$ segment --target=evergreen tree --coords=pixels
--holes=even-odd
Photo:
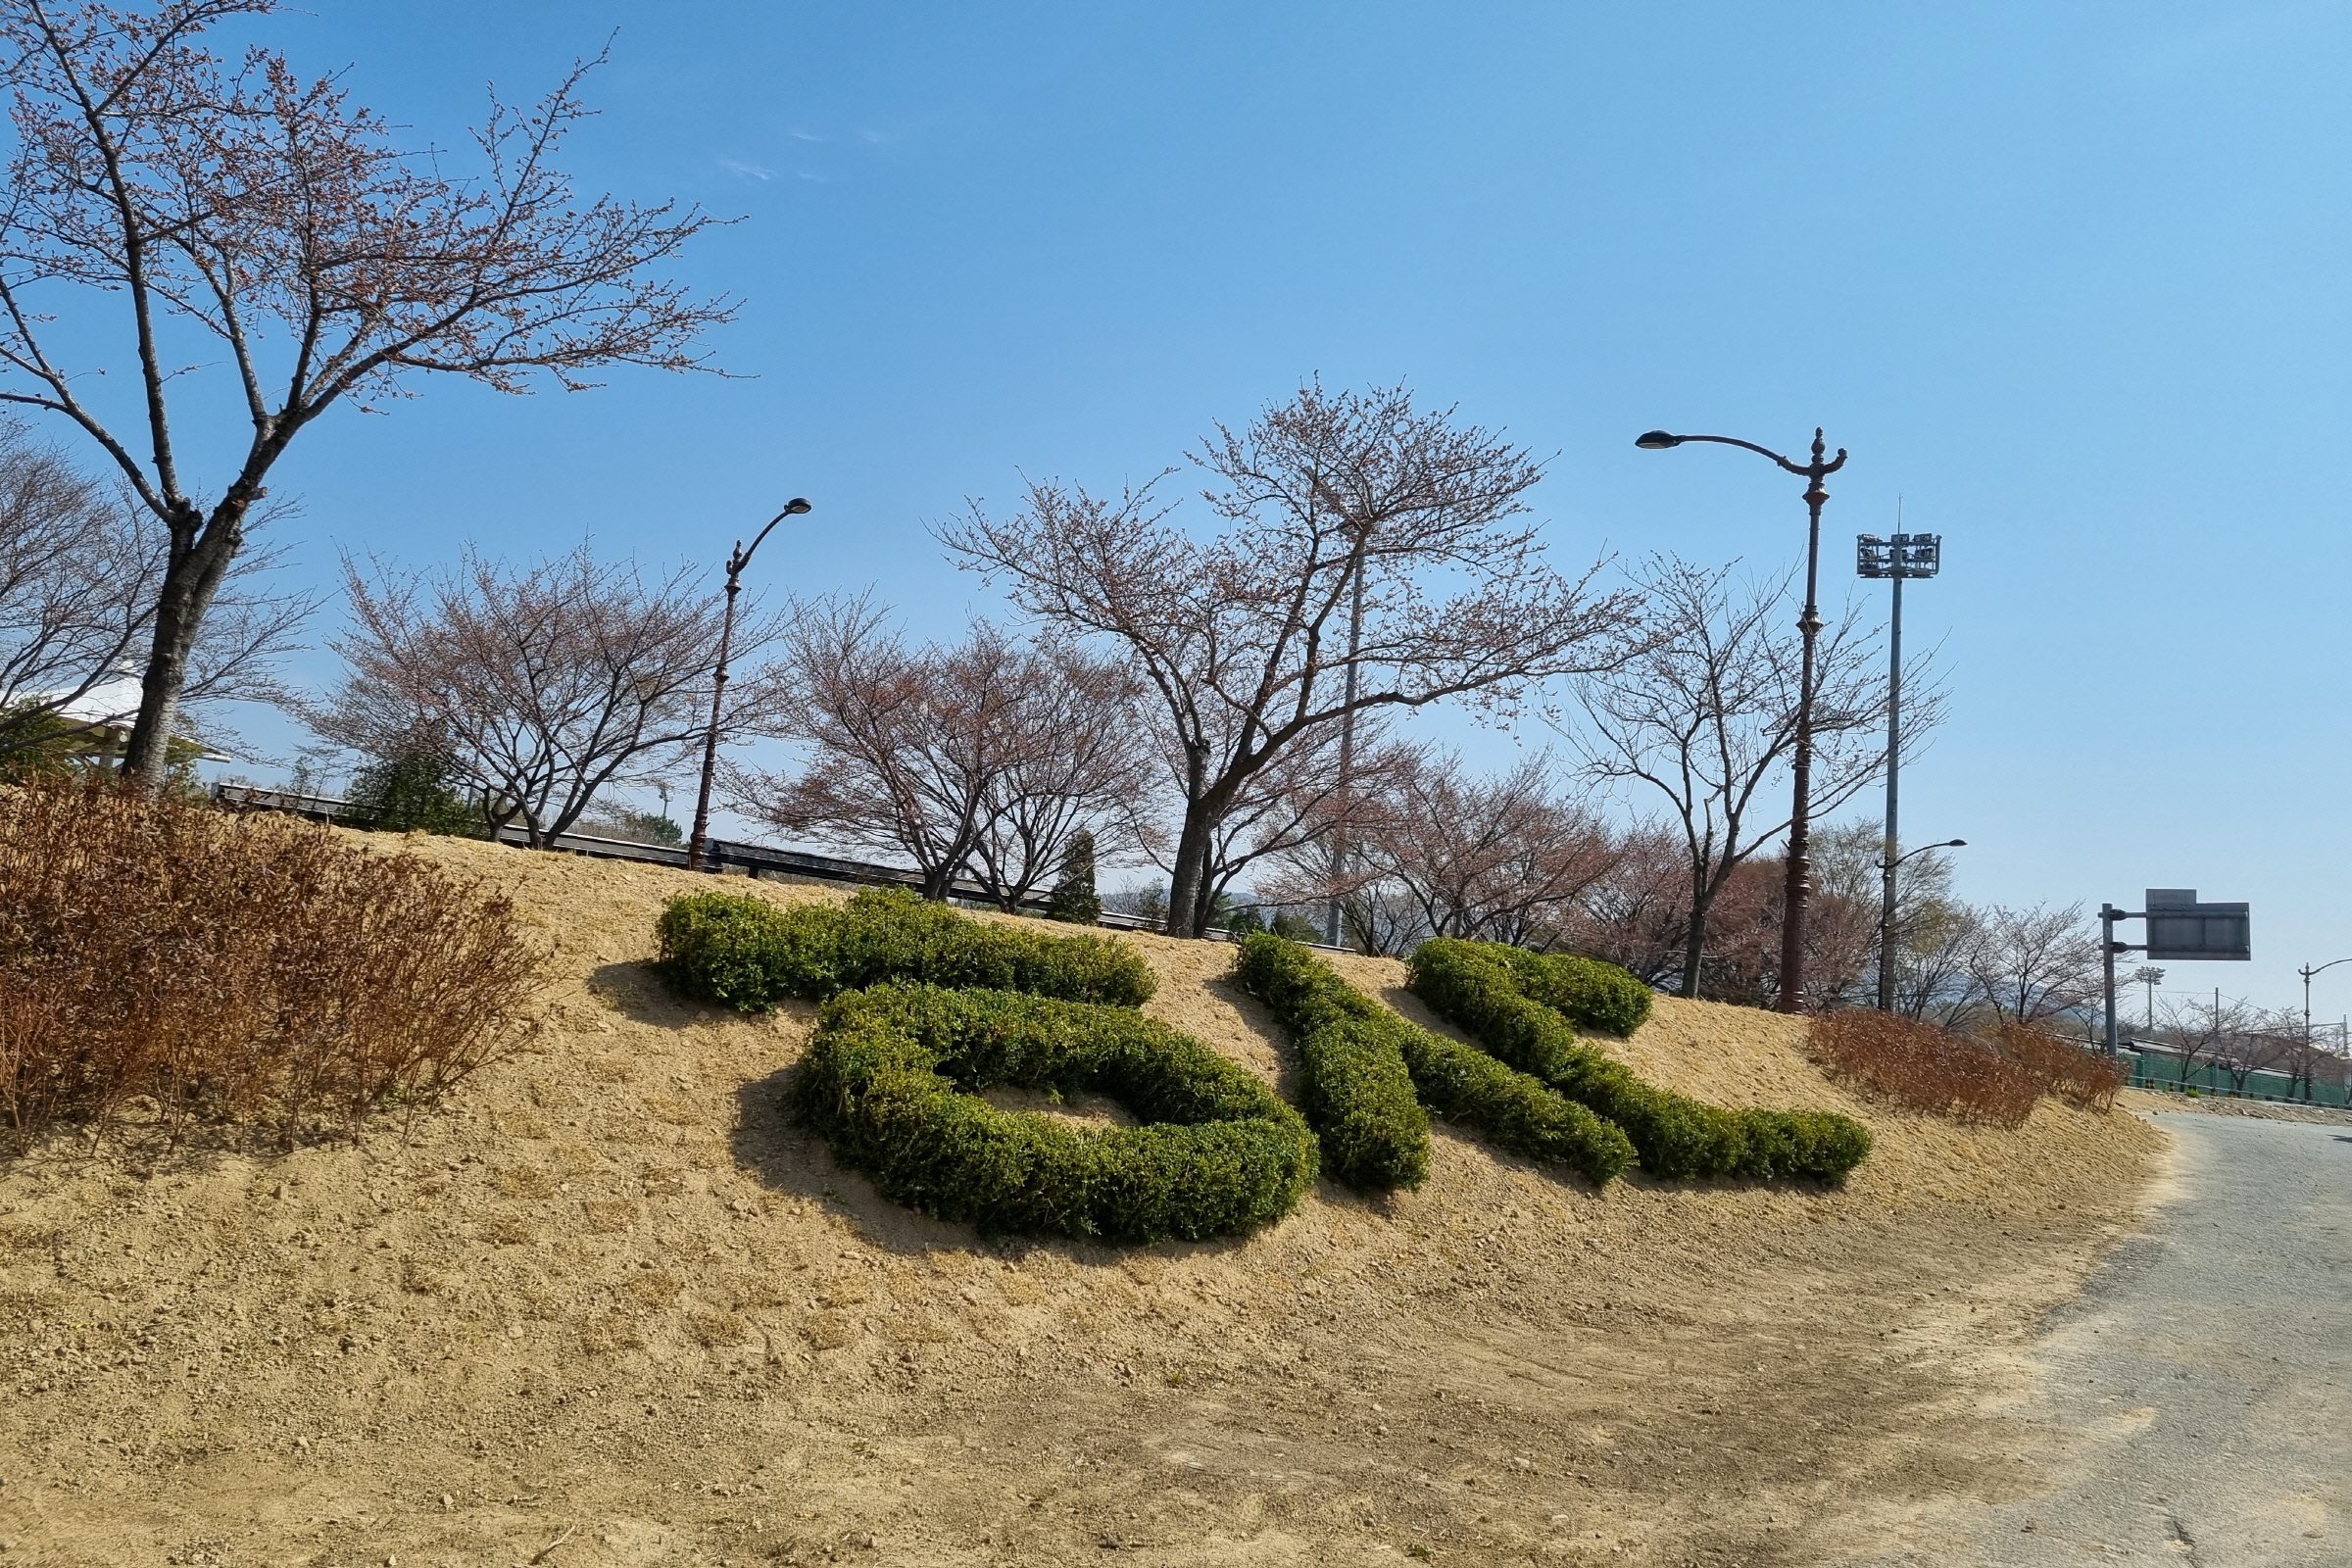
[[[420,831],[435,834],[475,837],[485,836],[484,818],[450,784],[452,768],[447,760],[425,752],[376,760],[357,771],[349,797],[353,825],[378,831],[397,832]]]
[[[1080,830],[1071,840],[1064,853],[1058,880],[1051,894],[1048,917],[1055,920],[1091,925],[1099,923],[1102,906],[1096,887],[1095,844],[1091,832]]]
[[[1293,941],[1313,944],[1322,943],[1324,930],[1308,918],[1294,911],[1286,910],[1276,913],[1271,928],[1272,934]]]

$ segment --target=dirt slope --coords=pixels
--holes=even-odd
[[[2140,1194],[2161,1139],[2139,1119],[2043,1106],[2021,1133],[1970,1130],[1886,1111],[1831,1086],[1798,1054],[1793,1024],[1752,1010],[1668,1001],[1622,1055],[1655,1080],[1732,1103],[1836,1105],[1871,1122],[1879,1149],[1844,1189],[1622,1181],[1603,1192],[1441,1130],[1427,1186],[1379,1200],[1322,1185],[1292,1219],[1247,1244],[1121,1250],[1067,1244],[992,1245],[887,1204],[778,1115],[781,1082],[805,1045],[809,1008],[754,1020],[673,1001],[646,970],[652,916],[686,875],[431,839],[397,845],[514,893],[557,955],[558,976],[532,1048],[402,1130],[279,1157],[52,1152],[0,1167],[0,1564],[1051,1564],[1116,1559],[1143,1565],[1451,1562],[1753,1565],[1820,1561],[1923,1498],[2013,1489],[2015,1433],[1977,1409],[1987,1367],[2076,1283]],[[1151,1010],[1280,1081],[1292,1060],[1281,1032],[1225,978],[1230,947],[1135,937],[1164,982]],[[1394,961],[1346,960],[1348,975],[1427,1024]],[[783,900],[840,894],[738,882]]]

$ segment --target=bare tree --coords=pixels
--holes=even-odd
[[[1360,863],[1335,873],[1329,849],[1343,811],[1355,832],[1372,831],[1396,770],[1409,764],[1410,749],[1388,743],[1378,717],[1361,720],[1352,748],[1336,725],[1309,733],[1282,753],[1237,791],[1210,834],[1202,877],[1211,907],[1240,896],[1243,873],[1252,873],[1247,907],[1254,909],[1302,907],[1359,897],[1373,878]],[[1185,772],[1183,754],[1171,746],[1167,771],[1181,785]]]
[[[821,601],[802,608],[787,640],[770,708],[778,734],[808,748],[809,763],[800,774],[743,769],[731,774],[730,795],[738,808],[777,828],[828,842],[902,854],[914,860],[927,898],[944,900],[957,875],[975,872],[1002,906],[1013,907],[1052,875],[1071,835],[1088,828],[1116,847],[1132,819],[1150,757],[1129,722],[1136,694],[1132,673],[1058,646],[1032,647],[982,621],[956,647],[909,647],[869,598]]]
[[[1992,1020],[2030,1026],[2097,1003],[2103,992],[2103,968],[2097,943],[2079,904],[2058,907],[2045,905],[2017,908],[1996,906],[1981,913],[1979,933],[1967,959],[1974,1001],[1991,1013]]]
[[[519,112],[495,101],[476,138],[484,169],[477,178],[443,173],[438,150],[398,147],[385,121],[351,103],[337,75],[303,81],[282,55],[254,47],[232,67],[200,41],[215,24],[275,12],[275,0],[153,0],[143,5],[0,0],[17,136],[10,195],[0,216],[0,399],[56,413],[94,439],[167,535],[146,643],[142,700],[124,764],[156,780],[194,649],[276,463],[299,432],[343,399],[378,407],[408,391],[408,371],[453,372],[504,392],[527,391],[536,370],[570,390],[603,365],[695,368],[694,338],[730,310],[646,273],[712,220],[698,210],[582,199],[552,163],[581,108],[582,62],[534,109]],[[183,380],[207,341],[226,356],[246,424],[222,466],[231,477],[210,498],[194,493],[173,415],[216,400],[205,380]],[[50,329],[60,289],[113,302],[136,359],[136,412],[91,402],[93,367],[69,361],[87,331]]]
[[[2243,1097],[2254,1072],[2269,1072],[2288,1079],[2289,1099],[2301,1065],[2298,1054],[2304,1043],[2300,1013],[2291,1009],[2259,1010],[2245,1027],[2226,1042],[2220,1055],[2220,1065],[2230,1074],[2233,1096]]]
[[[1689,886],[1681,982],[1685,996],[1699,995],[1712,910],[1739,867],[1789,827],[1785,799],[1775,786],[1794,748],[1801,675],[1799,635],[1787,624],[1787,579],[1740,586],[1732,581],[1734,566],[1706,567],[1672,557],[1651,557],[1633,576],[1648,607],[1641,641],[1627,662],[1577,683],[1587,722],[1571,733],[1595,778],[1643,784],[1664,797],[1681,835]],[[1827,816],[1883,773],[1886,680],[1871,630],[1849,607],[1819,639],[1814,688],[1812,809]],[[1918,745],[1940,719],[1940,702],[1922,662],[1904,676],[1909,697],[1906,746]]]
[[[1006,582],[1019,609],[1073,636],[1112,639],[1131,654],[1157,695],[1166,741],[1180,760],[1184,811],[1172,864],[1169,928],[1183,935],[1205,933],[1214,904],[1212,850],[1221,823],[1260,772],[1349,714],[1403,710],[1458,697],[1489,710],[1509,710],[1543,681],[1620,660],[1633,607],[1627,595],[1599,595],[1545,565],[1535,528],[1516,522],[1541,470],[1525,452],[1445,412],[1418,413],[1404,388],[1333,395],[1312,384],[1239,433],[1220,425],[1197,458],[1215,482],[1202,496],[1228,529],[1204,544],[1179,529],[1150,484],[1109,501],[1053,483],[1032,483],[1022,513],[995,519],[978,510],[941,535],[966,566]]]
[[[1061,643],[1035,648],[1017,683],[1016,731],[1008,757],[987,789],[983,815],[966,862],[971,876],[1005,911],[1015,911],[1059,873],[1069,847],[1082,833],[1090,838],[1092,862],[1118,861],[1156,840],[1144,809],[1155,777],[1141,711],[1142,682],[1132,667],[1120,661],[1099,659]]]
[[[162,528],[151,517],[74,468],[62,453],[32,441],[21,426],[0,423],[0,756],[48,743],[86,748],[92,729],[130,714],[111,711],[112,693],[148,625],[165,552]],[[303,596],[254,593],[251,579],[270,565],[269,558],[249,555],[239,562],[190,658],[184,704],[273,695],[271,666],[314,603]]]
[[[1883,901],[1881,858],[1885,853],[1883,829],[1864,820],[1816,829],[1811,852],[1812,877],[1818,907],[1807,928],[1807,1002],[1810,1008],[1875,1004]],[[1898,968],[1908,974],[1913,939],[1933,909],[1950,906],[1952,869],[1948,854],[1924,848],[1906,858],[1898,884],[1894,919]]]
[[[428,574],[387,572],[371,581],[345,562],[354,631],[328,645],[346,661],[350,673],[330,697],[293,705],[308,727],[338,745],[388,759],[426,750],[449,760],[455,778],[474,793],[494,828],[519,819],[531,847],[543,847],[570,828],[604,787],[648,781],[705,734],[722,606],[694,567],[650,582],[632,565],[600,564],[585,549],[522,569],[507,568],[469,554],[458,567]],[[736,624],[736,657],[752,656],[774,637],[773,627],[756,615]],[[723,733],[740,734],[758,683],[749,681],[721,723]]]
[[[1394,891],[1416,916],[1423,934],[1545,947],[1557,938],[1577,900],[1614,868],[1618,851],[1608,832],[1584,803],[1558,790],[1548,754],[1536,755],[1490,778],[1471,773],[1456,754],[1424,750],[1404,754],[1386,790],[1373,797],[1367,822],[1353,833],[1353,857],[1368,881]]]
[[[1563,936],[1555,944],[1620,965],[1653,986],[1682,976],[1689,924],[1689,877],[1680,829],[1643,821],[1618,835],[1608,870],[1584,890]]]
[[[2160,1006],[2160,1022],[2155,1033],[2160,1041],[2173,1049],[2180,1065],[2180,1079],[2184,1085],[2191,1082],[2200,1063],[2210,1070],[2223,1068],[2245,1037],[2257,1031],[2262,1020],[2258,1009],[2242,1000],[2225,999],[2216,992],[2210,1002],[2189,998],[2166,998]]]
[[[1907,911],[1898,905],[1898,947],[1902,966],[1897,985],[1896,1009],[1901,1015],[1955,1027],[1968,1011],[1972,993],[1968,962],[1984,937],[1984,917],[1971,906],[1938,894],[1929,894]]]

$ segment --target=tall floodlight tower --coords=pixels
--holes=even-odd
[[[1880,862],[1883,883],[1877,1006],[1891,1013],[1896,1005],[1897,957],[1897,870],[1901,858],[1898,837],[1903,581],[1913,578],[1933,578],[1939,570],[1940,535],[1897,533],[1888,538],[1868,534],[1858,535],[1857,567],[1860,577],[1890,579],[1889,679],[1884,848]]]

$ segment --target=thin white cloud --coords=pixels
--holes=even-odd
[[[773,180],[774,174],[772,171],[762,166],[728,158],[722,158],[718,160],[720,167],[731,173],[763,181]]]

